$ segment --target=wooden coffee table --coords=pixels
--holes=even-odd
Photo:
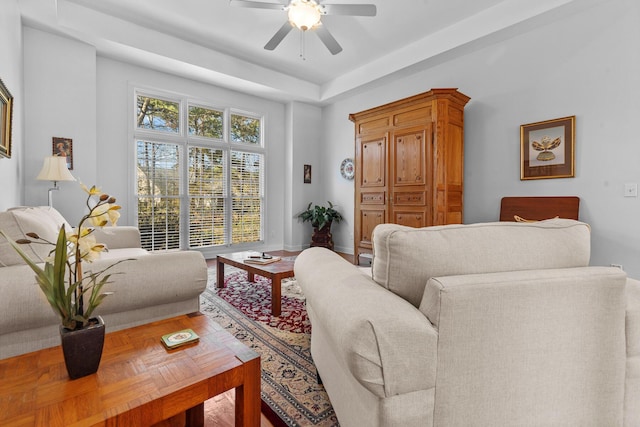
[[[249,281],[254,283],[254,275],[258,275],[270,279],[272,283],[272,316],[280,316],[281,312],[281,280],[284,278],[293,277],[294,273],[293,268],[295,259],[285,259],[269,264],[261,265],[244,263],[244,260],[248,258],[250,254],[256,252],[234,252],[236,253],[221,254],[217,256],[217,280],[216,285],[219,289],[224,287],[224,265],[227,264],[238,268],[247,271]]]
[[[68,379],[60,346],[0,360],[0,426],[149,426],[186,412],[186,425],[191,426],[202,426],[204,422],[204,401],[235,387],[235,426],[260,426],[260,356],[237,340],[205,315],[197,314],[177,317],[107,334],[101,362],[98,373],[74,380]],[[191,327],[200,337],[200,341],[174,350],[166,350],[160,341],[162,335]]]

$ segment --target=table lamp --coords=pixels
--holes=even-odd
[[[38,180],[44,180],[53,181],[53,187],[49,188],[48,193],[48,203],[49,207],[52,207],[52,191],[60,189],[57,185],[57,181],[75,181],[75,179],[69,171],[67,166],[66,157],[60,156],[48,156],[50,157],[45,157],[42,169],[36,178]]]

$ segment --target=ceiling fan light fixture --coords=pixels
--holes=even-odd
[[[288,18],[291,25],[303,31],[305,31],[321,23],[320,22],[322,13],[321,8],[315,0],[293,0],[288,7]]]

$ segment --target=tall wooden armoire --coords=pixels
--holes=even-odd
[[[427,92],[381,106],[349,115],[350,120],[355,123],[355,201],[354,260],[358,264],[361,256],[369,257],[372,252],[372,232],[375,226],[382,223],[394,223],[415,227],[459,223],[463,220],[464,128],[463,124],[464,108],[470,98],[455,89],[433,89]]]

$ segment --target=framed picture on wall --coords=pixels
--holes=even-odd
[[[521,180],[575,177],[574,161],[575,155],[575,115],[562,118],[521,125]]]
[[[52,145],[53,146],[52,153],[53,155],[58,156],[66,157],[67,166],[69,170],[73,170],[73,158],[72,139],[68,138],[53,137],[52,140],[53,140]]]
[[[9,91],[0,78],[0,157],[11,158],[11,142],[12,128],[11,130],[13,107],[13,98]]]
[[[306,183],[311,183],[311,165],[305,164],[304,167],[304,173],[303,182]]]

